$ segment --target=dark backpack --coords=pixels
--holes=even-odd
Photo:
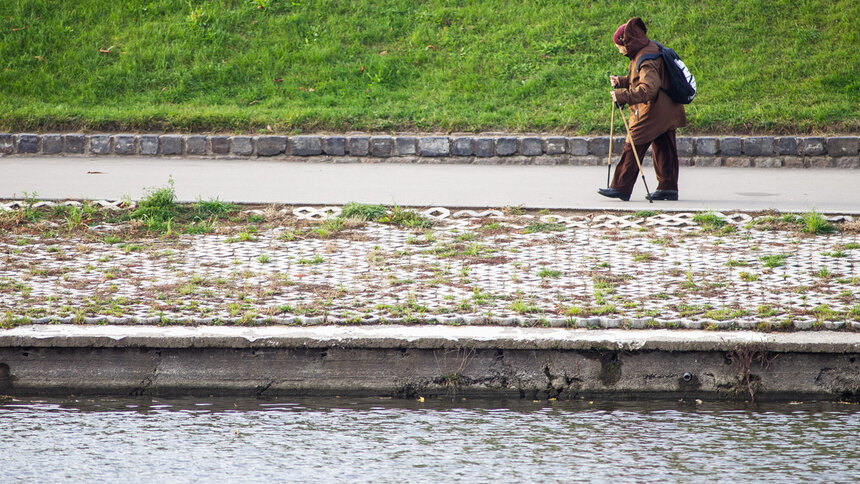
[[[670,78],[670,85],[668,89],[660,89],[668,94],[673,101],[680,104],[690,104],[696,95],[696,82],[694,77],[680,58],[672,49],[655,42],[660,50],[660,54],[646,54],[641,56],[637,62],[637,71],[642,62],[648,60],[662,58]]]

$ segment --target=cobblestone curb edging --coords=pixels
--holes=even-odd
[[[318,161],[340,163],[383,162],[483,164],[573,165],[598,165],[604,163],[609,150],[610,136],[585,137],[480,134],[476,135],[434,135],[374,136],[365,134],[280,136],[276,135],[255,136],[148,134],[90,134],[72,133],[60,134],[0,133],[0,156],[16,155],[147,156],[189,156],[287,159],[291,161]],[[860,168],[860,136],[722,136],[678,137],[679,155],[683,166],[785,168]],[[613,137],[613,153],[620,154],[624,141],[624,137]]]

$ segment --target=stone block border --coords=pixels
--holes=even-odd
[[[624,144],[624,138],[603,136],[582,137],[494,134],[462,135],[370,135],[366,134],[285,136],[281,135],[240,136],[195,134],[191,135],[165,134],[64,134],[0,133],[0,156],[21,155],[105,156],[270,158],[300,161],[347,163],[390,162],[413,163],[500,164],[537,165],[600,165],[605,163],[611,142],[616,160]],[[841,168],[860,169],[860,136],[700,136],[678,138],[678,149],[683,166],[783,168]],[[651,164],[650,155],[643,162]]]

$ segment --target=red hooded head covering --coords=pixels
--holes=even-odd
[[[616,45],[623,45],[623,36],[625,28],[625,24],[622,24],[622,25],[618,27],[613,37],[613,40]]]
[[[642,19],[638,17],[634,17],[617,29],[622,32],[621,37],[621,44],[616,40],[617,45],[623,45],[627,50],[626,56],[633,59],[639,51],[650,43],[650,39],[647,36],[647,29]],[[615,34],[618,35],[618,30]]]

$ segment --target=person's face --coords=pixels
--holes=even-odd
[[[623,45],[614,44],[622,55],[626,55],[627,54],[627,50],[626,47],[622,46]]]

